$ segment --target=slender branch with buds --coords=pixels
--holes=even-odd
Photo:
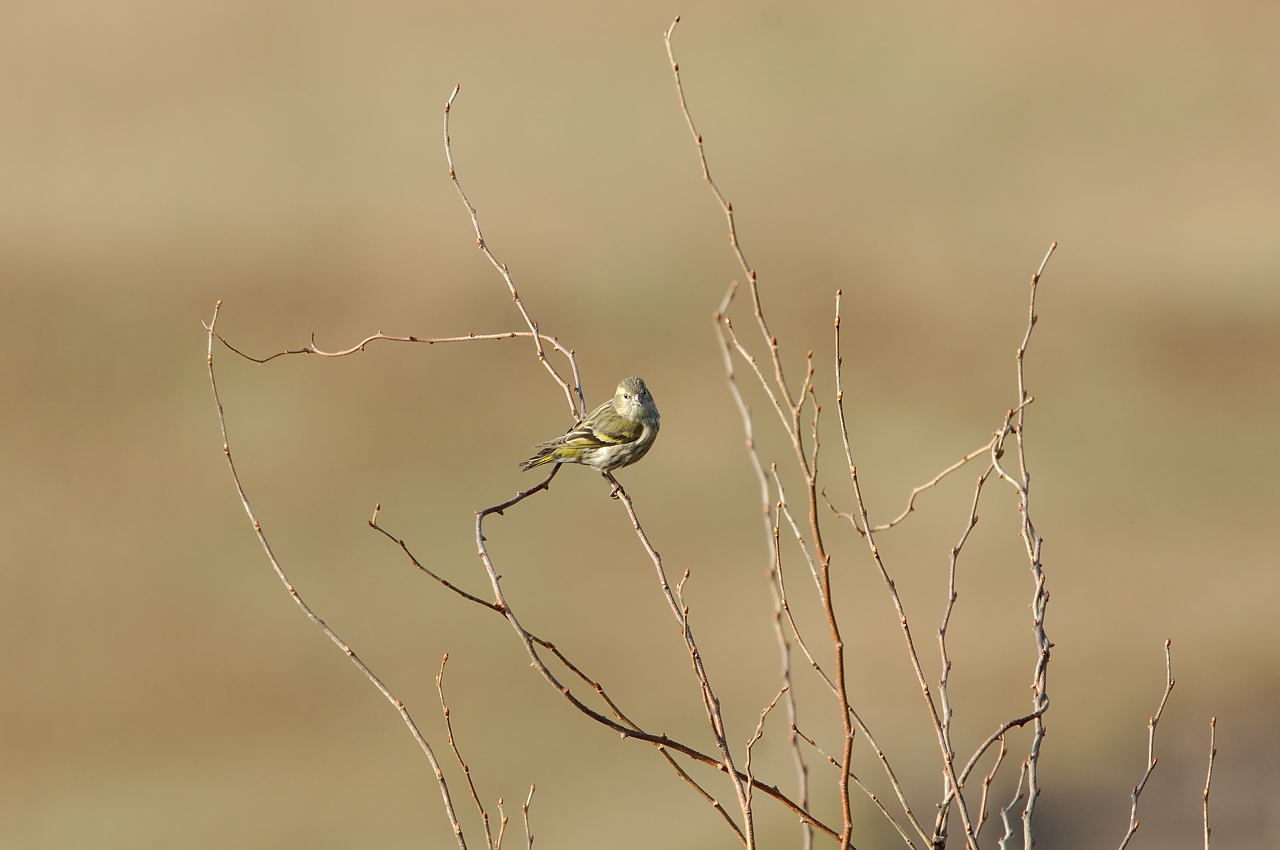
[[[1139,828],[1138,810],[1139,800],[1158,763],[1158,759],[1155,754],[1156,731],[1171,693],[1175,685],[1175,680],[1172,673],[1171,656],[1171,639],[1166,639],[1164,643],[1166,670],[1166,679],[1165,688],[1156,710],[1148,719],[1147,763],[1143,774],[1138,783],[1131,790],[1131,810],[1128,828],[1119,845],[1119,850],[1124,850]]]

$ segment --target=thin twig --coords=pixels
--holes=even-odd
[[[506,263],[499,261],[489,247],[479,225],[477,211],[467,195],[457,174],[452,153],[449,121],[453,104],[460,91],[460,83],[453,88],[446,102],[443,112],[443,125],[444,147],[449,176],[469,214],[476,240],[476,245],[499,273],[506,284],[513,301],[529,330],[534,343],[537,360],[541,363],[564,392],[570,409],[571,416],[576,420],[586,413],[586,408],[576,364],[572,359],[574,371],[572,388],[546,358],[542,343],[543,337],[537,324],[527,310],[519,294]]]
[[[664,756],[677,775],[687,783],[725,822],[728,827],[733,831],[740,842],[745,845],[746,839],[741,829],[721,802],[717,799],[692,777],[665,749],[659,748],[660,754]],[[752,787],[756,787],[753,780]]]
[[[1014,796],[1010,802],[999,810],[1004,828],[1004,832],[999,841],[999,850],[1008,850],[1008,843],[1014,835],[1014,826],[1009,814],[1011,809],[1020,803],[1024,796],[1022,789],[1027,773],[1027,764],[1025,759],[1020,768]]]
[[[979,835],[989,816],[988,801],[991,785],[1008,751],[1004,738],[1002,735],[999,740],[1000,746],[991,769],[984,777],[980,801],[978,823],[975,833]]]
[[[534,334],[524,331],[506,331],[486,334],[469,333],[465,335],[446,337],[394,336],[378,332],[368,336],[348,348],[331,351],[322,350],[316,345],[313,333],[310,343],[301,348],[284,350],[262,357],[255,357],[240,350],[219,334],[214,334],[222,344],[236,354],[255,363],[264,364],[280,357],[295,355],[315,355],[328,358],[338,358],[364,352],[369,344],[378,341],[433,344],[479,341],[494,341],[518,338],[532,338]],[[575,353],[563,345],[554,337],[539,333],[539,339],[567,358],[576,376],[577,367]]]
[[[466,600],[501,613],[500,609],[493,603],[476,596],[460,588],[447,579],[438,574],[422,563],[414,556],[403,539],[392,535],[378,523],[378,517],[382,508],[380,504],[376,504],[371,518],[368,522],[369,526],[391,540],[398,545],[416,568]]]
[[[1210,793],[1214,762],[1217,754],[1216,741],[1216,716],[1210,718],[1210,735],[1208,765],[1203,793],[1203,824],[1204,846],[1205,850],[1209,850],[1211,829],[1210,827],[1209,808]]]
[[[237,470],[232,453],[224,409],[218,388],[214,366],[214,350],[215,328],[222,302],[218,300],[215,305],[211,319],[205,326],[208,336],[207,361],[209,379],[222,440],[222,449],[237,492],[255,535],[277,577],[304,615],[321,630],[324,635],[348,657],[353,664],[396,710],[412,736],[424,753],[432,767],[458,847],[463,850],[467,847],[461,826],[455,812],[445,777],[433,751],[404,704],[358,655],[352,649],[304,600],[288,577],[269,543],[261,522],[256,516]]]
[[[499,828],[498,833],[492,844],[493,850],[501,850],[502,842],[505,836],[507,827],[509,823],[509,817],[505,811],[503,798],[499,797],[496,804],[499,815]]]
[[[879,796],[866,786],[856,773],[850,771],[850,779],[895,829],[909,848],[915,848],[916,845],[906,830],[887,809]],[[824,751],[814,740],[794,727],[792,732],[808,744],[830,764],[838,768],[840,765],[838,760]],[[923,841],[927,838],[922,828],[910,810],[902,803],[906,814]],[[895,788],[899,793],[899,801],[902,802],[900,788]],[[867,734],[861,727],[860,732]]]
[[[725,216],[730,246],[739,265],[748,282],[752,297],[753,309],[763,337],[770,350],[774,365],[776,378],[789,406],[795,406],[782,370],[777,339],[770,331],[761,308],[756,271],[747,260],[738,238],[733,206],[725,197],[712,177],[708,166],[702,134],[697,130],[687,103],[680,73],[680,67],[674,56],[670,38],[681,19],[678,15],[664,33],[664,42],[671,67],[680,109],[696,146],[701,174]]]
[[[770,471],[778,497],[776,508],[787,520],[798,548],[804,558],[817,591],[821,593],[821,580],[820,567],[810,552],[803,533],[790,509],[786,491],[778,472],[777,463],[770,465]],[[836,685],[816,663],[806,649],[805,652],[834,695]],[[798,643],[804,644],[797,631],[795,632]]]
[[[529,816],[529,810],[536,786],[531,784],[529,792],[526,798],[521,805],[521,810],[526,838],[526,850],[532,850],[534,839],[534,835],[532,831]]]
[[[1171,639],[1166,639],[1164,644],[1166,667],[1166,686],[1156,711],[1148,720],[1147,766],[1139,782],[1131,790],[1131,809],[1129,826],[1117,849],[1124,850],[1140,826],[1140,822],[1137,816],[1139,800],[1158,762],[1155,752],[1155,744],[1156,730],[1175,682],[1172,672],[1171,659]]]
[[[998,742],[1003,743],[1004,734],[1015,727],[1019,728],[1036,719],[1048,707],[1046,703],[1038,712],[1033,712],[1001,723],[976,749],[959,773],[961,788],[963,786],[981,758],[991,746]]]
[[[954,713],[950,699],[950,675],[952,664],[947,643],[947,632],[958,596],[956,580],[958,560],[962,550],[978,521],[978,508],[984,486],[994,468],[989,466],[977,479],[964,529],[958,541],[950,550],[948,568],[948,595],[938,632],[938,638],[941,670],[938,689],[942,715],[941,735],[947,750],[954,760],[954,747],[951,736],[952,721]],[[950,804],[958,789],[946,780],[946,793],[936,816],[933,845],[938,846],[944,845]],[[975,836],[985,818],[985,801],[987,788],[991,780],[990,775],[983,787],[983,797]],[[1001,736],[1001,753],[996,763],[997,768],[1003,757],[1004,742]],[[966,776],[963,770],[958,778],[960,783],[965,782]]]
[[[455,758],[462,770],[467,783],[472,801],[481,819],[487,846],[494,848],[501,846],[501,833],[496,842],[491,832],[489,815],[479,797],[469,766],[463,757],[457,744],[452,725],[451,713],[447,703],[443,688],[443,680],[449,655],[446,651],[442,656],[439,670],[435,677],[436,686],[447,734],[447,739]],[[505,826],[505,815],[501,819]]]
[[[959,469],[978,456],[989,453],[993,441],[987,443],[971,452],[964,455],[956,462],[944,469],[933,478],[927,482],[914,488],[910,493],[906,506],[900,514],[888,522],[873,526],[872,530],[877,532],[884,531],[894,527],[907,518],[915,510],[915,502],[920,494],[936,486],[949,475]]]
[[[753,733],[748,739],[745,746],[744,772],[750,779],[754,779],[752,764],[753,747],[763,737],[766,719],[789,689],[788,685],[783,685],[773,699],[761,710],[756,728]],[[748,808],[750,807],[751,793],[751,782],[746,782],[746,792]]]
[[[828,764],[838,767],[840,763],[838,759],[828,753],[812,738],[796,727],[792,727],[792,732],[817,752]]]
[[[734,350],[749,364],[774,408],[785,431],[793,443],[793,447],[803,454],[803,449],[796,444],[796,436],[791,429],[793,417],[797,415],[797,408],[789,399],[785,400],[779,396],[760,367],[757,359],[745,346],[738,337],[731,318],[727,315],[722,317],[722,323]],[[802,458],[802,465],[807,470],[807,458]]]

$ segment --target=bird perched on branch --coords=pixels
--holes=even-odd
[[[660,424],[660,416],[651,394],[641,377],[628,377],[620,382],[613,398],[590,412],[562,436],[536,445],[537,453],[519,465],[525,470],[550,463],[580,463],[598,470],[608,478],[611,471],[635,463],[647,453],[656,438]]]

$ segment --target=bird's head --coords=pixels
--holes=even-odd
[[[629,419],[645,422],[656,423],[659,417],[652,395],[642,379],[638,377],[629,377],[622,380],[617,387],[613,404],[619,414]]]

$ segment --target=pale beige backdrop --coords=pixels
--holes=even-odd
[[[205,372],[203,318],[224,298],[220,329],[256,354],[316,341],[337,348],[373,332],[440,336],[520,327],[503,284],[479,254],[443,164],[440,109],[455,81],[454,151],[493,248],[511,265],[532,314],[579,353],[591,401],[633,372],[649,380],[665,420],[651,457],[622,475],[675,575],[690,567],[695,622],[739,743],[778,686],[756,502],[709,317],[735,269],[678,111],[660,36],[673,15],[690,98],[796,376],[809,348],[830,409],[832,293],[844,288],[852,425],[873,510],[886,517],[913,486],[984,441],[1014,398],[1012,352],[1023,331],[1026,281],[1051,239],[1062,245],[1046,276],[1028,366],[1036,518],[1046,543],[1053,659],[1039,847],[1104,847],[1118,844],[1145,757],[1145,723],[1163,688],[1162,639],[1174,638],[1176,679],[1136,847],[1198,847],[1209,715],[1220,717],[1213,803],[1218,847],[1266,848],[1280,845],[1275,531],[1280,333],[1280,109],[1274,4],[813,3],[53,2],[11,5],[0,33],[0,259],[3,412],[0,770],[0,844],[12,848],[447,847],[452,842],[429,769],[392,710],[296,610],[259,553],[225,470]],[[537,679],[500,620],[448,598],[364,525],[373,506],[438,569],[474,591],[484,587],[471,536],[472,512],[529,482],[514,463],[566,424],[562,400],[520,342],[450,347],[384,346],[345,361],[219,362],[244,481],[296,585],[406,700],[436,745],[444,745],[431,677],[448,649],[455,725],[486,799],[515,803],[534,781],[536,847],[731,847],[729,834],[648,749],[587,725]],[[569,469],[537,503],[492,522],[490,543],[528,622],[574,651],[650,726],[707,743],[693,680],[643,554],[597,476]],[[993,486],[962,582],[955,624],[957,728],[971,740],[1028,703],[1030,582],[1017,555],[1012,493]],[[926,811],[941,784],[919,697],[904,667],[890,607],[862,551],[842,540],[837,574],[856,700],[898,757]],[[930,665],[946,562],[977,470],[963,472],[888,544]],[[778,783],[791,783],[781,724],[770,726],[759,757]],[[770,847],[799,846],[792,824],[764,801],[761,827]],[[862,812],[860,847],[895,846],[871,812]],[[806,684],[808,722],[821,731],[832,707]],[[773,432],[761,435],[765,460],[786,458]]]

